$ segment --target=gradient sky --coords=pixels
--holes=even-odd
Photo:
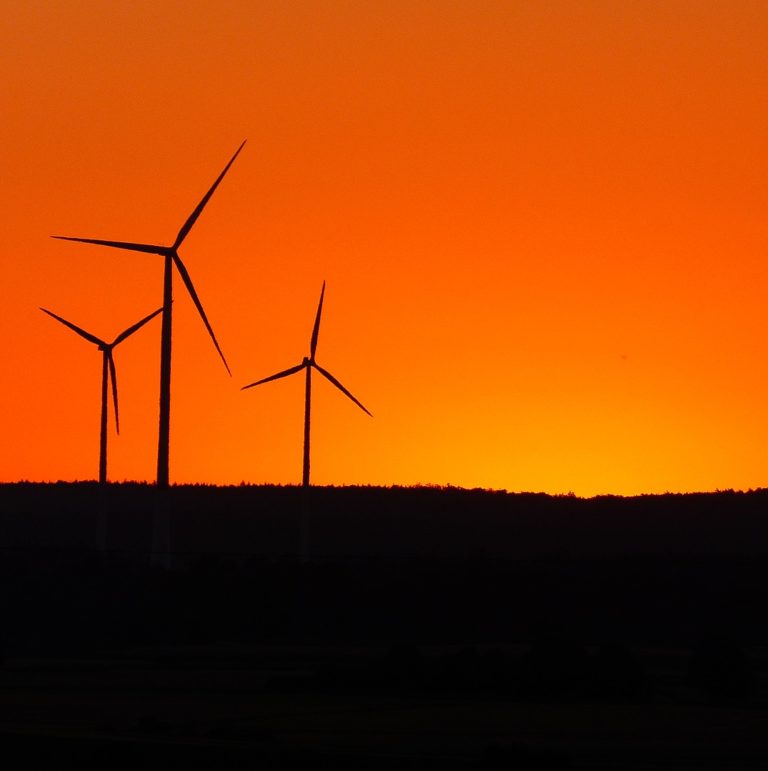
[[[313,404],[313,481],[319,484],[447,484],[592,495],[759,487],[768,484],[767,196],[768,190],[768,3],[761,1],[347,0],[132,0],[128,2],[4,0],[0,25],[2,104],[2,403],[0,465],[4,481],[93,479],[97,473],[100,367],[98,351],[37,310],[42,305],[108,339],[161,304],[162,259],[52,240],[52,233],[168,244],[243,138],[249,142],[180,250],[233,371],[229,378],[178,279],[175,288],[170,478],[175,482],[290,483],[300,481],[303,383],[301,376],[242,392],[240,386],[297,363],[306,354],[321,281],[329,282],[317,358],[375,414],[368,418],[327,383],[317,381]],[[160,324],[155,321],[116,350],[123,432],[109,444],[111,479],[155,479]]]

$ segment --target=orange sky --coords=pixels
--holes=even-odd
[[[0,23],[2,186],[2,480],[88,479],[97,475],[101,359],[96,349],[36,310],[41,305],[108,339],[161,304],[162,259],[49,239],[55,233],[167,244],[243,138],[249,142],[180,250],[234,374],[229,378],[178,279],[175,286],[171,475],[173,482],[296,482],[300,481],[303,381],[298,376],[241,393],[240,386],[299,362],[307,349],[321,281],[329,282],[317,358],[374,413],[373,421],[319,379],[313,394],[313,481],[319,484],[435,483],[590,495],[757,487],[768,484],[767,272],[768,114],[768,3],[759,1],[690,2],[455,0],[191,1],[9,0]],[[160,324],[153,322],[115,351],[121,398],[121,436],[110,440],[111,479],[155,478]]]

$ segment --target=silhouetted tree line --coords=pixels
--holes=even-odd
[[[264,486],[219,487],[190,485],[171,487],[167,500],[173,522],[173,550],[181,554],[214,553],[243,556],[289,557],[297,554],[299,522],[302,510],[309,509],[312,519],[311,556],[317,559],[350,559],[430,557],[539,559],[698,556],[762,557],[768,554],[767,491],[596,498],[429,487],[335,487],[312,488]],[[100,547],[98,520],[103,513],[107,522],[107,548],[125,555],[146,553],[151,547],[152,515],[158,503],[154,486],[128,483],[100,487],[94,483],[20,484],[0,485],[0,549],[47,548],[57,550],[95,549]]]
[[[422,488],[323,488],[311,490],[314,560],[297,560],[298,518],[306,500],[300,487],[172,487],[174,570],[159,568],[149,558],[155,489],[141,485],[113,485],[105,493],[93,484],[0,486],[0,651],[10,655],[108,651],[134,645],[182,646],[226,641],[259,646],[319,645],[377,647],[384,653],[370,668],[355,667],[347,679],[384,687],[486,689],[533,698],[534,694],[640,698],[647,683],[634,651],[643,646],[676,646],[690,652],[689,685],[718,698],[746,698],[756,681],[746,651],[768,641],[764,600],[768,579],[764,517],[765,492],[594,499]],[[109,525],[109,551],[95,549],[98,520],[106,511]],[[430,657],[430,647],[449,645],[461,651],[452,657]],[[347,676],[341,671],[331,675],[342,683]]]

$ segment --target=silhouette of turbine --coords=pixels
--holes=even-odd
[[[172,311],[172,281],[174,264],[200,315],[217,351],[231,376],[231,372],[191,280],[190,276],[178,253],[179,248],[216,189],[245,144],[244,140],[240,146],[202,199],[184,223],[172,245],[166,246],[76,237],[52,236],[57,239],[87,243],[127,250],[160,255],[164,258],[163,313],[161,339],[159,426],[157,466],[157,488],[167,489],[169,482],[170,402]]]
[[[110,344],[82,329],[73,323],[44,308],[39,309],[71,329],[76,333],[90,342],[94,343],[103,354],[101,399],[100,440],[99,471],[99,482],[103,484],[107,481],[107,431],[108,393],[110,380],[114,409],[114,414],[117,434],[119,434],[119,416],[116,371],[112,352],[115,347],[138,330],[163,310],[161,307],[122,332]]]
[[[325,288],[325,281],[323,283],[310,343],[310,356],[304,358],[301,364],[267,377],[245,386],[241,390],[247,389],[270,381],[275,380],[306,370],[303,463],[303,470],[302,485],[307,488],[310,483],[310,422],[311,400],[311,374],[313,367],[372,418],[372,415],[336,378],[318,364],[315,359]]]

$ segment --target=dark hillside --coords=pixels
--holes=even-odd
[[[0,486],[0,760],[10,768],[167,768],[172,762],[192,768],[519,769],[766,768],[768,697],[768,535],[765,492],[590,499],[431,488],[318,488],[305,497],[301,488],[179,486],[162,497],[146,485],[18,484]],[[171,554],[151,553],[155,524],[171,514]],[[297,559],[301,511],[312,513],[311,559]],[[10,753],[28,758],[27,766],[12,765]]]
[[[173,534],[172,550],[182,553],[209,553],[279,557],[296,554],[302,506],[312,513],[312,555],[317,558],[398,558],[420,556],[460,558],[482,555],[504,559],[658,557],[759,557],[768,554],[768,491],[580,499],[575,497],[446,488],[397,488],[355,487],[310,489],[308,498],[300,487],[243,486],[237,487],[180,486],[170,489],[167,499],[158,500],[154,487],[134,484],[110,485],[105,492],[91,483],[49,485],[23,483],[0,486],[0,549],[94,549],[100,545],[99,516],[103,511],[107,524],[107,549],[124,552],[145,552],[150,549],[153,514],[159,506],[171,511]]]
[[[161,498],[150,485],[111,485],[105,492],[92,484],[19,484],[0,487],[0,573],[6,618],[25,618],[25,623],[8,624],[7,640],[25,637],[24,628],[44,641],[53,618],[60,627],[51,639],[90,637],[94,617],[101,618],[99,637],[116,638],[249,639],[525,641],[544,633],[594,640],[690,640],[711,632],[768,644],[768,620],[762,606],[768,582],[768,520],[765,515],[766,492],[583,499],[448,488],[316,488],[307,497],[301,488],[179,486]],[[297,559],[301,511],[311,512],[310,560]],[[152,535],[158,513],[170,512],[170,550]]]

